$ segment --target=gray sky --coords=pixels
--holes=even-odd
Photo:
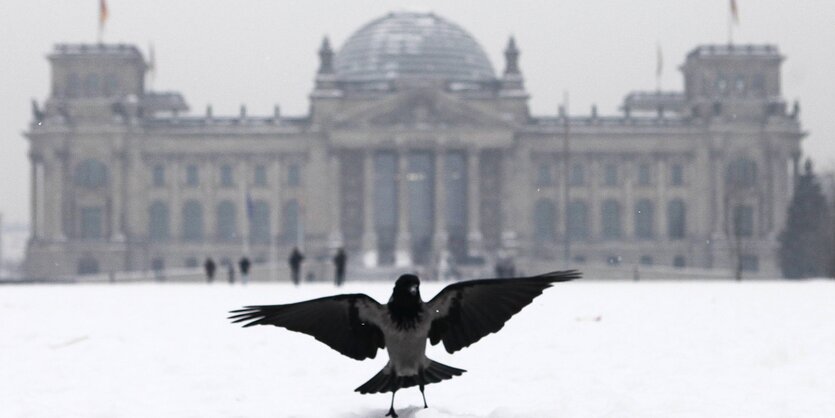
[[[316,53],[323,35],[328,34],[336,49],[361,25],[392,10],[432,11],[464,27],[480,42],[498,72],[503,68],[502,50],[513,33],[522,52],[520,63],[531,97],[531,111],[537,115],[554,114],[565,90],[570,92],[571,113],[587,114],[595,102],[603,115],[615,113],[624,93],[638,89],[655,88],[656,44],[661,44],[664,58],[663,89],[682,89],[679,67],[688,51],[700,43],[726,43],[729,0],[631,0],[451,1],[316,0],[298,1],[259,0],[107,0],[110,12],[104,41],[136,44],[145,52],[153,42],[158,70],[154,86],[158,90],[177,90],[183,93],[194,113],[202,114],[210,102],[216,114],[237,114],[240,104],[247,104],[249,115],[271,114],[274,103],[281,105],[283,114],[304,115],[318,59]],[[28,223],[29,187],[28,145],[22,135],[30,119],[30,98],[45,99],[49,88],[47,54],[55,43],[96,42],[98,0],[1,0],[0,5],[0,206],[7,222]],[[734,34],[735,43],[775,43],[787,58],[783,67],[783,94],[789,101],[800,100],[802,125],[810,133],[803,146],[821,168],[835,168],[835,119],[829,115],[835,108],[835,0],[738,0],[741,21]]]

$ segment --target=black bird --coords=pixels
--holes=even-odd
[[[364,294],[344,294],[284,305],[249,306],[231,312],[233,323],[245,322],[244,327],[256,325],[274,325],[310,335],[344,355],[359,360],[375,357],[378,349],[387,348],[389,361],[384,368],[367,382],[355,390],[363,394],[392,392],[392,402],[387,416],[397,417],[393,407],[396,390],[419,385],[426,409],[425,385],[457,377],[466,371],[436,362],[426,357],[425,353],[427,337],[433,346],[442,341],[447,352],[453,353],[478,341],[484,336],[499,331],[509,319],[554,283],[581,278],[580,272],[573,270],[553,272],[531,277],[471,280],[449,285],[428,302],[422,302],[419,288],[420,282],[417,276],[410,274],[400,276],[395,283],[392,295],[385,306]]]

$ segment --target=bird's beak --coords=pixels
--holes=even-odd
[[[409,289],[410,294],[412,295],[416,295],[418,290],[418,285],[412,285]]]

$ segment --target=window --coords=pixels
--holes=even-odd
[[[186,258],[184,262],[184,266],[187,268],[197,268],[199,264],[197,258],[193,257],[188,257],[190,258]]]
[[[80,275],[85,275],[98,274],[100,270],[98,261],[94,258],[88,256],[79,260],[78,264],[77,273]]]
[[[157,257],[151,260],[151,270],[159,277],[164,270],[165,268],[165,262],[163,258]]]
[[[757,171],[757,167],[755,162],[747,158],[741,158],[729,163],[726,174],[726,181],[728,185],[738,187],[753,187],[756,183]]]
[[[743,271],[750,272],[759,272],[758,257],[754,255],[742,255],[740,261],[741,267]]]
[[[203,218],[203,209],[201,204],[195,200],[189,200],[184,204],[182,212],[183,232],[183,240],[189,242],[198,242],[202,241],[204,237]]]
[[[199,186],[199,171],[197,165],[191,164],[186,167],[186,185],[190,187],[195,187]]]
[[[746,81],[745,76],[740,74],[741,75],[737,75],[735,80],[734,87],[736,92],[741,95],[745,93],[746,85]]]
[[[70,73],[67,79],[65,95],[69,98],[77,98],[80,94],[81,86],[81,82],[79,76],[75,73]]]
[[[588,230],[588,220],[587,205],[581,201],[574,201],[569,204],[567,220],[568,224],[567,226],[568,236],[572,239],[582,240],[587,238],[589,233]]]
[[[725,94],[728,90],[728,80],[722,75],[721,75],[717,78],[716,83],[716,87],[717,91],[721,94]]]
[[[549,199],[540,199],[535,203],[534,222],[534,238],[537,243],[550,242],[555,241],[556,237],[555,227],[556,223],[556,213],[555,204]]]
[[[620,265],[622,261],[622,257],[613,255],[611,255],[606,258],[606,264],[610,266],[615,266]]]
[[[673,199],[668,205],[668,235],[670,239],[681,239],[685,238],[686,232],[686,207],[684,203],[681,199]]]
[[[267,171],[265,165],[258,165],[255,167],[254,178],[254,184],[257,186],[267,186]]]
[[[103,237],[103,230],[102,226],[103,210],[101,207],[82,207],[80,211],[80,219],[81,223],[80,227],[80,238],[85,239],[99,239]]]
[[[165,183],[165,169],[164,165],[160,164],[155,164],[152,169],[152,181],[154,187],[164,187]]]
[[[537,177],[536,186],[541,187],[550,186],[553,184],[553,180],[552,173],[550,167],[547,163],[541,163],[538,167],[538,173]]]
[[[216,230],[217,237],[219,241],[234,241],[237,237],[236,214],[236,209],[234,204],[230,200],[226,200],[219,203],[217,207]]]
[[[115,74],[110,73],[105,76],[104,85],[104,95],[109,97],[117,94],[119,89],[118,82],[117,78]]]
[[[644,255],[640,257],[640,262],[639,260],[640,265],[647,266],[652,266],[654,263],[653,257],[648,255]]]
[[[603,238],[608,239],[616,239],[621,237],[621,230],[620,207],[619,203],[612,199],[608,199],[603,202],[602,209],[602,216]]]
[[[301,230],[300,219],[300,210],[298,202],[294,199],[290,199],[284,206],[282,214],[283,215],[282,224],[282,237],[285,242],[297,244],[298,242],[298,235]]]
[[[584,166],[580,164],[572,164],[569,180],[569,185],[574,186],[581,186],[585,183],[584,174]]]
[[[270,211],[268,203],[262,200],[255,200],[248,208],[249,225],[250,229],[250,239],[252,243],[269,243],[271,234],[270,223]]]
[[[149,237],[150,241],[158,242],[167,240],[169,237],[169,210],[167,205],[159,200],[150,205],[149,210]]]
[[[654,235],[654,205],[649,199],[641,199],[636,203],[635,210],[635,234],[638,239],[652,239]]]
[[[299,164],[293,163],[288,166],[287,175],[287,183],[289,187],[297,187],[301,185],[301,172]]]
[[[754,211],[752,206],[748,205],[738,205],[734,207],[733,214],[733,229],[735,237],[752,237],[754,230]]]
[[[765,93],[765,78],[762,72],[754,75],[751,85],[751,89],[756,95],[763,96]]]
[[[682,268],[686,267],[686,262],[685,257],[681,255],[678,255],[674,257],[673,262],[673,266],[677,268]]]
[[[641,163],[638,168],[638,184],[641,186],[646,186],[650,185],[651,181],[651,166],[647,163]]]
[[[89,188],[96,188],[104,186],[107,184],[107,168],[102,162],[95,160],[89,159],[81,162],[76,166],[75,175],[75,184],[82,187]]]
[[[232,166],[225,164],[220,167],[220,182],[222,187],[234,187],[233,171]]]
[[[673,164],[671,167],[671,184],[674,186],[682,186],[684,183],[684,177],[683,168],[681,164]]]
[[[609,187],[617,186],[618,180],[617,178],[618,174],[617,165],[611,163],[605,165],[604,174],[604,182],[605,186],[611,186]]]
[[[100,95],[100,83],[98,75],[93,73],[86,75],[84,86],[85,96],[90,97],[96,97]]]

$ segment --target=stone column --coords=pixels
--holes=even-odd
[[[435,158],[434,191],[435,200],[434,201],[434,229],[433,236],[434,242],[433,247],[435,252],[439,254],[447,249],[448,239],[448,234],[446,222],[446,214],[447,210],[446,206],[445,169],[445,165],[446,161],[445,150],[441,149],[436,152]]]
[[[587,165],[588,169],[586,180],[589,193],[588,208],[589,233],[588,238],[589,241],[599,241],[602,237],[602,195],[600,189],[600,181],[603,176],[598,176],[600,162],[598,158],[593,156]]]
[[[236,212],[236,221],[238,228],[238,237],[243,249],[244,253],[249,253],[249,222],[247,212],[247,194],[249,187],[249,162],[242,158],[238,163],[234,165],[233,178],[237,183],[238,193],[238,202],[234,205],[239,208]]]
[[[30,179],[31,200],[30,204],[31,208],[32,230],[33,237],[37,240],[43,238],[42,233],[43,224],[42,224],[41,207],[42,203],[40,198],[42,194],[40,189],[43,185],[38,182],[39,174],[39,166],[41,162],[40,156],[30,153],[31,170]]]
[[[43,183],[45,201],[43,202],[44,218],[45,223],[42,227],[43,236],[52,241],[64,241],[62,224],[63,202],[62,204],[63,190],[63,183],[64,177],[62,160],[60,158],[56,159],[53,153],[46,151],[43,159],[44,171],[44,185]]]
[[[169,229],[170,241],[175,242],[180,241],[182,236],[182,211],[181,174],[181,167],[180,160],[176,159],[172,164],[168,164],[167,170],[170,172],[170,199],[169,197],[170,206],[169,213],[170,221]]]
[[[363,165],[364,170],[363,189],[363,232],[362,241],[363,263],[368,267],[375,267],[378,263],[378,252],[374,210],[375,169],[374,152],[370,150],[365,153]]]
[[[622,182],[624,196],[624,209],[622,213],[624,240],[631,241],[637,239],[635,227],[637,216],[634,192],[634,177],[631,172],[632,165],[630,160],[619,160],[618,165],[621,170],[619,178]]]
[[[110,208],[110,240],[114,242],[125,242],[125,237],[122,224],[123,198],[123,192],[124,190],[122,170],[124,161],[120,154],[116,154],[112,159],[113,163],[110,168],[111,177],[109,187],[111,203]]]
[[[403,151],[398,154],[398,172],[397,176],[398,182],[398,227],[396,240],[395,263],[398,266],[409,266],[412,264],[411,253],[411,241],[409,227],[409,205],[408,152]]]
[[[329,246],[335,247],[344,245],[341,222],[342,208],[342,194],[340,177],[341,166],[339,157],[336,150],[332,150],[328,158],[328,171],[329,175],[328,188],[328,199],[330,207],[330,211],[329,215],[330,221]]]
[[[468,250],[471,256],[478,256],[482,254],[483,250],[483,236],[481,232],[480,221],[480,193],[479,150],[476,148],[470,148],[467,152],[467,193],[468,211],[467,215],[468,223]]]
[[[669,239],[669,230],[668,207],[670,200],[666,192],[666,178],[664,168],[664,162],[662,157],[656,156],[655,167],[656,193],[659,211],[657,212],[656,225],[660,237],[664,237],[664,239]],[[687,224],[687,218],[693,215],[687,213],[689,208],[688,205],[685,205],[685,223]],[[686,224],[685,225],[685,236],[689,232]]]

